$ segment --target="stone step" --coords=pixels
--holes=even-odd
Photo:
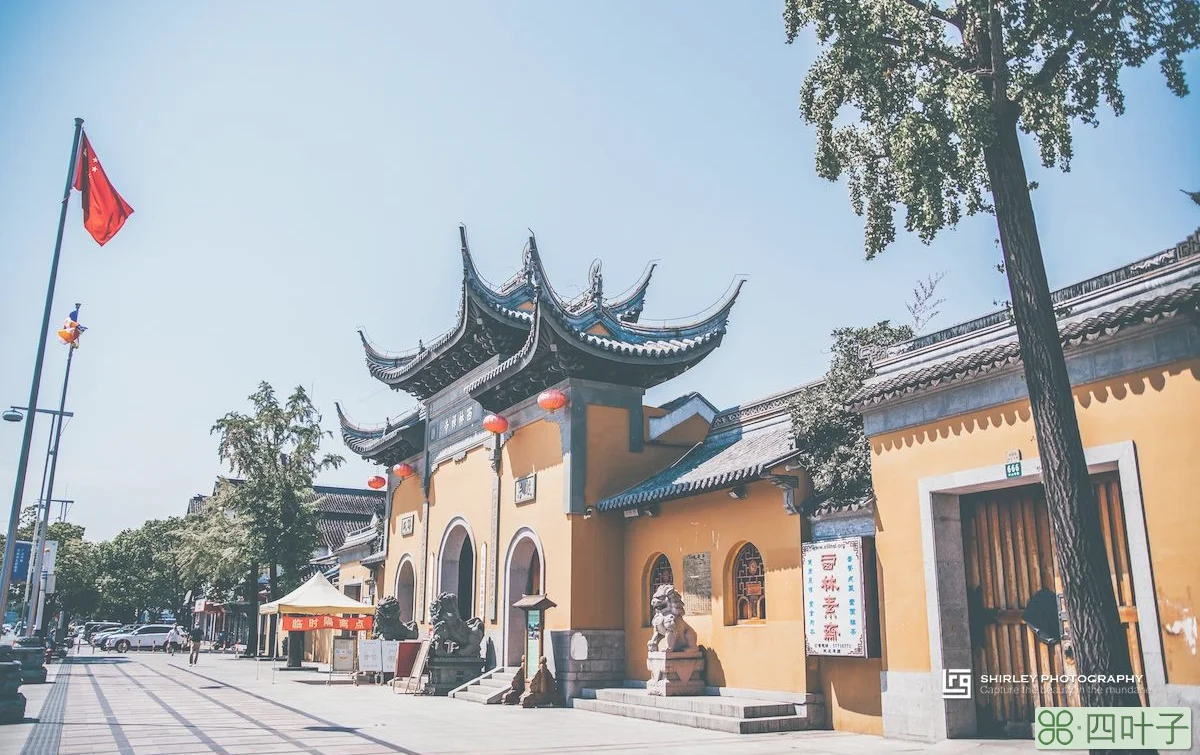
[[[730,716],[714,715],[670,708],[597,699],[577,698],[573,703],[575,708],[589,711],[723,732],[741,734],[770,733],[802,730],[807,727],[805,719],[797,715],[773,716],[745,719]]]
[[[485,704],[498,704],[510,688],[514,676],[518,670],[514,668],[498,667],[465,684],[449,693],[450,698]]]
[[[745,719],[751,719],[797,715],[795,703],[766,701],[713,695],[695,696],[671,696],[649,695],[644,690],[629,688],[611,688],[585,691],[587,696],[608,702],[647,706],[717,716]]]

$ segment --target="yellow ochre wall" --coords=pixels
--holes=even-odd
[[[796,692],[812,692],[804,648],[804,619],[802,602],[801,555],[802,516],[787,514],[783,508],[783,492],[767,482],[749,484],[745,499],[735,500],[725,490],[662,504],[660,516],[634,518],[626,521],[624,578],[625,590],[626,673],[630,679],[647,679],[646,644],[653,632],[646,622],[648,615],[648,572],[654,556],[663,552],[671,562],[675,588],[683,593],[683,559],[686,554],[709,552],[712,571],[712,611],[710,616],[686,615],[687,622],[697,631],[699,643],[707,649],[706,682],[713,686]],[[758,548],[764,561],[767,619],[763,624],[732,625],[732,600],[726,599],[732,590],[731,567],[736,551],[748,540]]]
[[[1132,440],[1135,444],[1160,622],[1169,628],[1200,614],[1200,550],[1194,543],[1200,528],[1200,507],[1195,506],[1195,491],[1200,488],[1200,435],[1195,428],[1200,412],[1200,360],[1192,360],[1074,388],[1075,404],[1085,448]],[[1027,400],[871,438],[872,466],[880,529],[876,540],[881,576],[883,642],[888,670],[928,672],[930,660],[920,521],[917,492],[919,479],[1002,463],[1008,450],[1019,449],[1026,459],[1039,456]],[[1200,657],[1177,627],[1173,633],[1160,631],[1166,660],[1168,684],[1200,684]]]
[[[571,628],[586,629],[621,629],[624,625],[624,594],[627,590],[620,582],[624,572],[625,524],[622,517],[612,515],[594,516],[590,518],[574,517],[572,523],[572,539],[576,568],[572,569],[572,589],[587,599],[575,602]],[[623,408],[593,405],[587,408],[587,443],[588,453],[585,490],[585,500],[588,506],[639,483],[679,459],[688,449],[677,447],[661,447],[647,442],[639,453],[629,450],[629,411]],[[651,411],[647,410],[643,421],[646,425]],[[644,426],[644,437],[649,437]]]

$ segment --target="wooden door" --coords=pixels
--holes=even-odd
[[[1064,641],[1050,646],[1037,639],[1022,617],[1031,596],[1044,587],[1057,594],[1061,609],[1062,584],[1053,557],[1053,541],[1042,486],[1032,485],[964,496],[961,500],[966,576],[975,674],[1026,676],[1033,677],[1075,675],[1068,627],[1064,622]],[[1127,541],[1118,479],[1114,473],[1093,478],[1113,587],[1129,646],[1134,675],[1143,673]],[[977,683],[975,691],[980,733],[994,732],[1011,724],[1031,724],[1035,707],[1079,705],[1077,688],[1056,684],[992,685],[1007,687],[1002,694],[993,689],[983,690]]]

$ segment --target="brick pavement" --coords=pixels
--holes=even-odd
[[[230,655],[203,654],[198,668],[188,668],[185,656],[168,657],[161,654],[91,655],[86,653],[54,666],[50,684],[21,688],[31,700],[27,714],[38,722],[0,728],[0,755],[81,755],[85,753],[127,753],[149,755],[312,753],[316,755],[442,755],[542,753],[609,755],[652,752],[656,755],[706,755],[710,753],[765,755],[802,752],[817,755],[882,755],[924,751],[988,755],[1033,751],[1031,742],[953,741],[931,745],[832,732],[808,732],[739,736],[569,709],[535,710],[481,705],[442,698],[396,695],[385,687],[336,683],[326,687],[324,674],[309,672],[271,673],[269,664],[237,659]]]

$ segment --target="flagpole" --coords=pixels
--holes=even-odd
[[[62,202],[38,346],[31,385],[21,449],[17,468],[0,581],[0,620],[6,615],[12,568],[15,557],[16,537],[33,434],[35,416],[37,412],[41,375],[50,326],[52,309],[66,219],[78,156],[83,119],[76,117],[73,143]]]
[[[44,557],[48,533],[50,506],[52,501],[57,465],[60,453],[66,399],[73,357],[78,344],[78,337],[69,347],[58,412],[53,421],[53,454],[49,469],[49,474],[44,493],[45,506],[41,513],[39,533],[32,546],[37,549],[32,560],[32,566],[29,579],[32,588],[25,636],[32,636],[44,620],[41,599],[45,590],[42,580],[42,574],[44,567]],[[82,304],[76,303],[73,315],[77,316]],[[45,636],[44,632],[38,632],[41,636]]]

